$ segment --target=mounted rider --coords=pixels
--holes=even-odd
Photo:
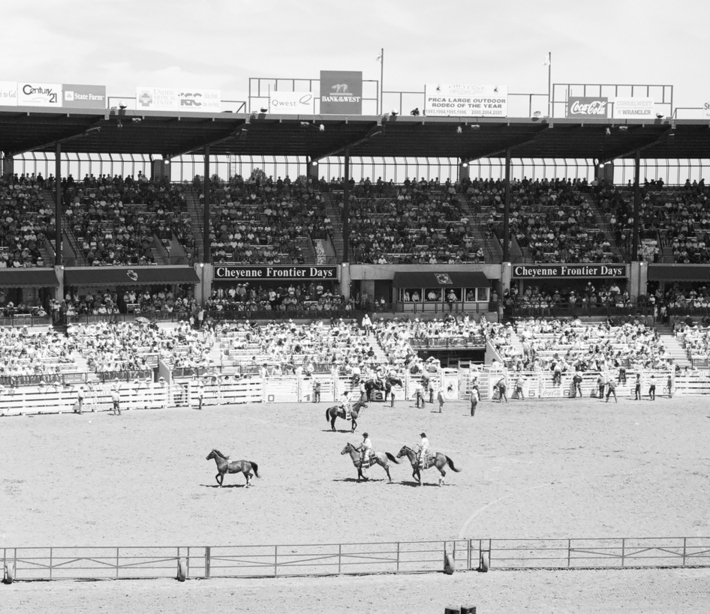
[[[425,467],[429,452],[429,442],[425,432],[420,433],[421,440],[419,446],[418,463],[419,467],[424,468]]]
[[[349,391],[346,390],[342,395],[339,400],[340,404],[338,408],[343,410],[345,414],[345,419],[351,419],[351,400]]]
[[[363,433],[363,441],[360,448],[361,459],[361,468],[363,472],[368,466],[369,468],[371,453],[372,455],[372,445],[371,441],[367,432]]]

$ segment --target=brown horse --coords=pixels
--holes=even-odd
[[[445,479],[446,473],[445,468],[447,464],[455,472],[460,472],[460,469],[455,468],[453,461],[447,456],[441,453],[436,453],[428,457],[425,464],[421,467],[418,457],[418,453],[414,450],[405,445],[397,455],[397,459],[406,456],[409,458],[413,471],[412,476],[421,486],[422,482],[421,477],[421,470],[425,470],[432,467],[436,467],[440,471],[441,475],[439,479],[439,485],[445,484]]]
[[[370,457],[369,462],[363,466],[361,458],[360,448],[348,442],[345,447],[341,452],[341,455],[350,454],[353,465],[357,468],[358,474],[358,482],[360,482],[361,478],[367,481],[367,477],[363,475],[362,470],[377,464],[383,467],[390,482],[392,481],[389,470],[389,461],[399,464],[396,458],[388,452],[378,452],[372,451]]]
[[[335,431],[335,422],[336,418],[347,419],[345,411],[341,406],[337,405],[327,408],[325,414],[326,420],[330,422],[332,431]],[[351,432],[355,432],[357,425],[357,418],[361,410],[365,409],[367,405],[363,399],[359,399],[351,408]]]
[[[242,472],[246,479],[246,487],[250,486],[252,468],[255,476],[260,477],[258,473],[258,467],[256,463],[252,461],[242,460],[230,461],[229,458],[214,448],[206,458],[206,460],[214,459],[217,465],[218,473],[215,477],[218,484],[222,488],[224,475],[227,473],[237,473]]]

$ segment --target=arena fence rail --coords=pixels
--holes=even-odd
[[[440,541],[282,545],[140,547],[136,546],[100,547],[5,547],[1,549],[5,581],[80,579],[84,580],[174,578],[183,576],[189,579],[336,575],[394,573],[424,573],[443,572],[446,559],[457,569],[463,571],[480,570],[668,568],[710,567],[710,537],[657,537],[650,538],[488,539],[464,539]]]

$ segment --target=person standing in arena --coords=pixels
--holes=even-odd
[[[573,377],[573,397],[579,396],[580,398],[583,396],[581,386],[583,379],[582,375],[578,372],[576,372]]]
[[[439,413],[442,413],[445,401],[445,396],[443,387],[440,387],[437,394],[437,398],[439,406]]]
[[[650,379],[649,394],[650,400],[654,401],[656,400],[655,396],[656,388],[655,376],[651,374]]]
[[[499,395],[498,402],[502,403],[504,399],[507,404],[508,400],[506,392],[507,388],[505,376],[498,381],[497,385]]]
[[[667,380],[667,386],[669,397],[670,398],[674,397],[673,396],[673,386],[672,375],[669,373]]]
[[[514,390],[514,394],[516,394],[519,400],[525,400],[524,390],[525,378],[522,373],[517,376],[515,381]]]
[[[113,415],[121,415],[120,402],[120,385],[117,378],[111,390],[111,395],[113,406]]]
[[[616,385],[614,381],[610,378],[607,383],[606,403],[607,402],[609,402],[609,398],[612,394],[613,395],[615,400],[615,403],[619,403],[618,402],[617,396],[615,391]]]
[[[604,400],[604,396],[605,388],[606,386],[604,377],[602,373],[599,373],[597,380],[598,395],[599,399],[603,401]]]
[[[474,417],[477,406],[480,399],[480,395],[478,387],[474,385],[471,390],[470,409],[470,413],[471,417]]]
[[[314,380],[313,385],[313,402],[315,403],[319,403],[321,399],[321,385],[320,381]]]
[[[641,374],[637,372],[634,388],[634,392],[635,396],[634,400],[641,400]]]
[[[83,413],[83,407],[84,399],[85,395],[83,385],[80,384],[77,389],[77,400],[76,413],[81,414]]]

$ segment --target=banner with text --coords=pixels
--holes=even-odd
[[[212,112],[221,112],[221,90],[163,88],[157,87],[137,87],[136,92],[136,109],[141,110],[171,111]]]
[[[0,81],[0,106],[17,106],[18,93],[17,86],[17,82],[10,82]]]
[[[215,280],[237,280],[241,281],[248,280],[262,281],[267,280],[300,280],[304,281],[321,280],[337,280],[338,266],[317,266],[312,266],[215,266]]]
[[[551,264],[527,265],[513,264],[512,277],[522,279],[545,278],[588,278],[592,277],[607,278],[623,278],[627,277],[626,265],[622,264]]]
[[[62,95],[61,97],[62,88],[61,84],[57,84],[21,82],[18,85],[18,106],[25,106],[50,107],[61,107],[62,103]]]
[[[478,86],[469,85],[425,84],[425,115],[430,116],[463,116],[486,117],[506,117],[508,100],[507,86],[489,85]]]
[[[314,106],[315,97],[312,93],[308,92],[276,91],[270,91],[269,110],[271,113],[278,114],[303,115],[310,115],[315,113]]]
[[[362,96],[363,84],[361,71],[320,71],[320,114],[362,114]]]
[[[180,90],[179,95],[180,111],[186,111],[213,112],[221,112],[221,90],[210,90],[192,89],[190,90]]]
[[[655,119],[655,105],[653,99],[649,98],[636,98],[616,97],[613,109],[613,119]]]
[[[106,97],[106,86],[90,85],[63,84],[62,106],[70,108],[96,108],[105,109],[107,100]]]
[[[608,97],[574,97],[570,96],[568,100],[567,113],[567,117],[579,119],[604,119],[608,118]]]

